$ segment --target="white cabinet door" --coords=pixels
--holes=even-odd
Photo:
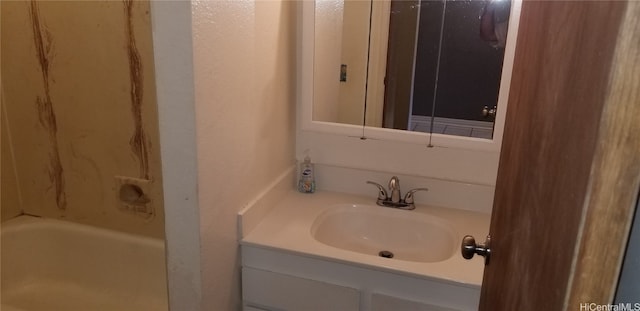
[[[371,300],[371,311],[459,311],[459,310],[438,306],[431,304],[390,296],[385,295],[376,293],[373,293]]]
[[[288,310],[295,311],[299,310],[312,311],[338,310],[343,311],[359,311],[360,292],[355,289],[338,285],[291,276],[253,268],[243,267],[242,272],[242,281],[243,299],[246,306],[269,310]]]

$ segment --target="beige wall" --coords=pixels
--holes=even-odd
[[[200,211],[203,310],[239,310],[241,302],[240,293],[240,269],[237,226],[237,212],[251,201],[271,182],[294,164],[295,124],[295,65],[296,3],[292,1],[258,1],[248,0],[214,1],[193,1],[194,60]]]
[[[340,116],[340,89],[339,72],[342,62],[341,55],[343,41],[342,37],[344,2],[343,0],[323,0],[315,2],[314,57],[314,67],[313,71],[314,85],[312,118],[316,121],[337,122]]]
[[[4,112],[0,111],[1,118],[0,121],[0,173],[0,221],[10,219],[21,214],[22,213],[19,194],[17,186],[16,177],[14,169],[14,161],[8,134],[8,124]],[[2,108],[4,108],[4,104],[2,103]]]
[[[388,34],[390,1],[373,1],[371,37],[371,50],[368,52],[371,2],[359,0],[324,0],[315,2],[314,41],[314,89],[313,120],[356,125],[362,125],[365,111],[365,84],[367,76],[367,57],[369,57],[369,84],[367,98],[367,117],[366,124],[372,126],[381,126],[384,95],[384,77],[386,73],[386,54]],[[347,64],[347,82],[339,82],[339,72],[341,64]]]
[[[359,0],[345,0],[344,3],[341,56],[341,63],[348,65],[348,72],[347,81],[340,83],[338,107],[338,117],[336,121],[340,123],[359,125],[363,124],[365,93],[365,88],[367,73],[367,67],[369,28],[370,2]]]
[[[9,2],[2,3],[2,79],[6,117],[12,145],[3,144],[3,165],[6,152],[11,148],[16,158],[17,185],[22,196],[20,209],[29,214],[58,218],[124,231],[159,237],[163,236],[163,212],[157,114],[156,110],[151,29],[148,2],[74,1]],[[151,180],[146,193],[151,201],[145,207],[153,209],[154,217],[119,210],[114,179],[118,175]],[[2,193],[2,209],[14,207],[16,199]],[[3,190],[7,179],[10,171],[3,166],[2,171]],[[131,4],[131,11],[124,9],[127,4]]]

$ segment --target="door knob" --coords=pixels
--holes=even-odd
[[[467,235],[462,239],[461,249],[462,257],[466,259],[470,259],[474,257],[475,254],[485,257],[485,265],[488,265],[489,263],[491,251],[490,246],[490,236],[487,236],[486,240],[484,244],[476,244],[475,238],[471,235]]]
[[[488,118],[495,118],[497,110],[497,106],[495,106],[492,108],[490,110],[488,106],[484,106],[481,113],[483,117]]]

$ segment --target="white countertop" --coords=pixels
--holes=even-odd
[[[316,241],[311,234],[311,228],[316,217],[335,204],[358,204],[375,205],[375,197],[366,197],[340,193],[321,191],[311,194],[306,194],[290,191],[260,222],[248,235],[241,240],[242,245],[275,249],[295,253],[299,255],[352,264],[420,278],[435,279],[464,286],[479,287],[482,283],[484,261],[482,257],[476,256],[471,260],[464,260],[458,250],[449,259],[439,262],[425,263],[390,259],[336,248]],[[458,236],[457,243],[461,242],[464,235],[471,234],[479,241],[483,241],[489,231],[490,215],[471,211],[421,205],[416,205],[416,209],[411,211],[401,211],[408,213],[424,213],[448,220]]]

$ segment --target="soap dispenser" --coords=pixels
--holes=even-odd
[[[305,154],[304,162],[300,164],[300,174],[298,184],[298,191],[302,193],[311,193],[315,192],[314,166],[308,154],[308,151],[306,151]]]

